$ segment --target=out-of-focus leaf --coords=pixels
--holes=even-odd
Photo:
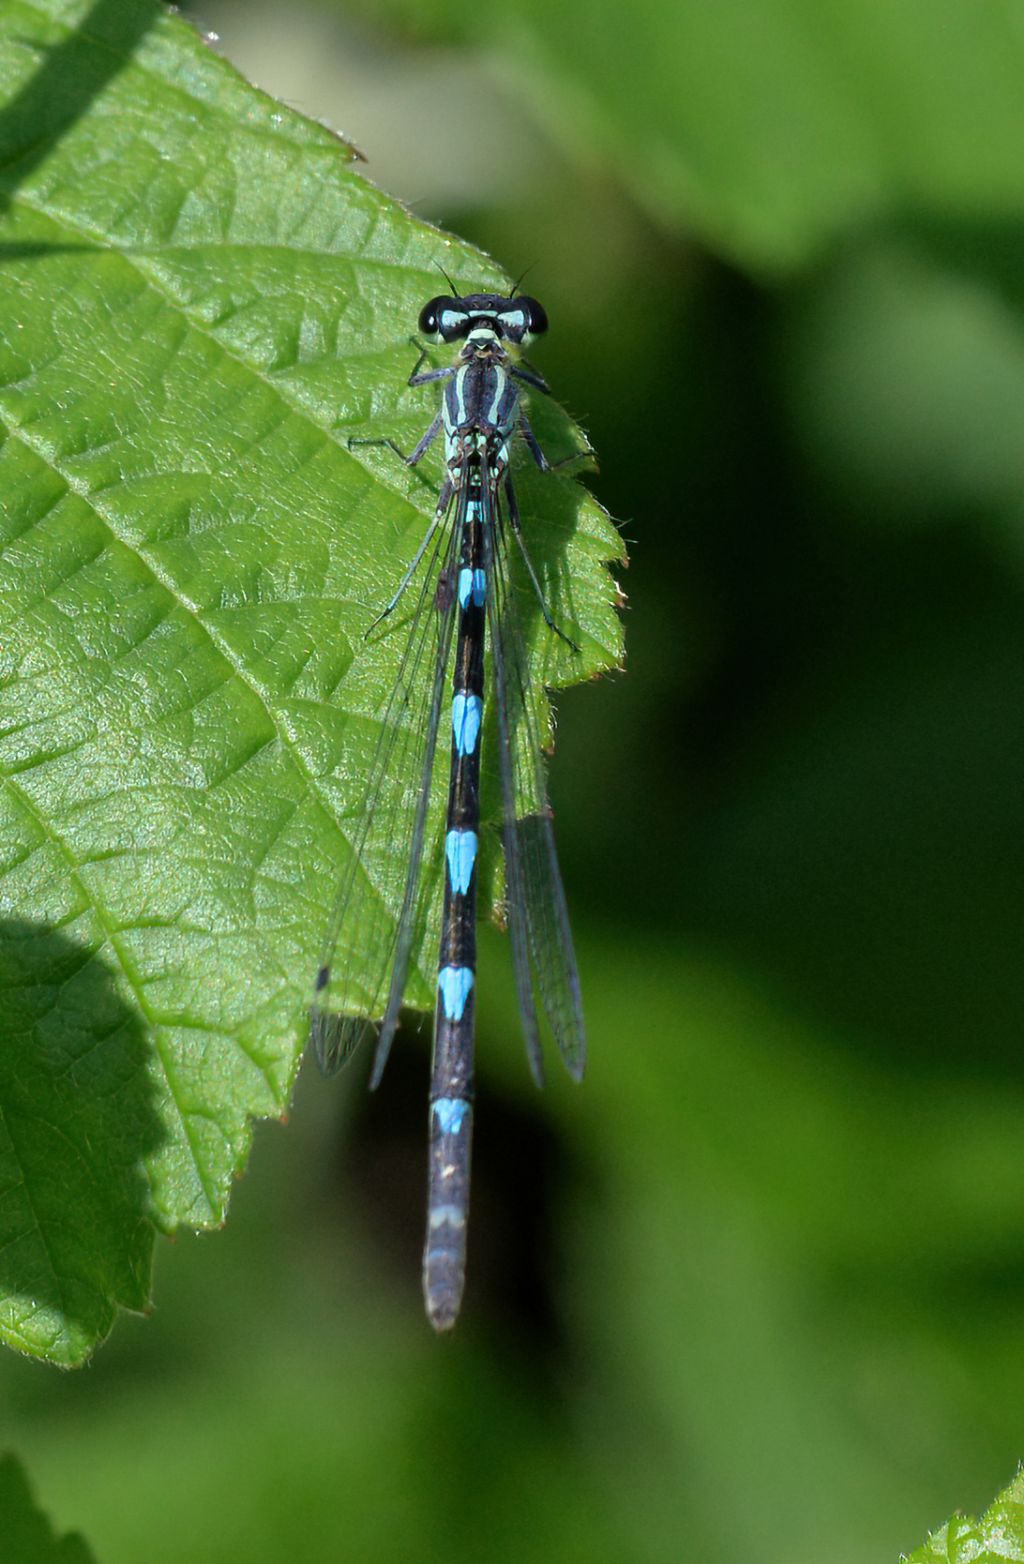
[[[553,131],[585,164],[611,165],[659,221],[695,232],[705,243],[756,269],[797,266],[851,224],[901,205],[971,215],[1024,209],[1024,164],[1017,153],[1024,137],[1024,14],[1016,0],[999,7],[964,0],[801,0],[638,0],[625,11],[612,0],[506,0],[489,6],[484,32],[473,0],[387,0],[387,9],[407,23],[488,48]]]
[[[406,390],[418,306],[439,287],[434,260],[480,285],[501,280],[492,263],[416,221],[351,171],[351,151],[332,134],[256,92],[155,0],[13,0],[0,15],[0,490],[3,494],[0,645],[0,889],[4,916],[5,1041],[0,1072],[0,1329],[15,1346],[65,1363],[81,1361],[120,1306],[146,1302],[151,1226],[217,1224],[248,1147],[251,1117],[282,1111],[302,1044],[308,987],[375,730],[402,646],[400,634],[366,644],[362,633],[394,588],[432,510],[437,469],[411,475],[386,453],[348,450],[350,433],[383,433],[409,446],[433,414],[429,397]],[[619,642],[604,561],[619,548],[608,521],[574,484],[523,481],[523,501],[541,569],[566,586],[583,653],[574,663],[535,638],[535,677],[563,683],[615,661]],[[537,420],[556,456],[579,438],[556,408]],[[406,843],[396,841],[382,895],[391,896]],[[409,998],[426,1002],[430,980],[415,971]]]
[[[1008,296],[980,259],[950,256],[955,229],[944,254],[934,241],[926,248],[910,234],[880,238],[848,250],[784,316],[782,338],[788,368],[794,421],[824,476],[841,473],[844,486],[859,485],[863,519],[887,527],[928,518],[942,522],[959,513],[994,518],[1015,543],[1018,564],[1024,561],[1020,475],[1024,464],[1024,338],[1019,301]]]
[[[0,1456],[0,1534],[4,1559],[13,1564],[93,1564],[93,1556],[80,1536],[73,1534],[58,1538],[46,1518],[35,1506],[22,1468],[12,1455]]]
[[[684,957],[669,943],[645,954],[621,942],[585,967],[588,1000],[599,1021],[585,1098],[571,1117],[593,1161],[565,1227],[576,1245],[567,1273],[575,1297],[574,1336],[586,1359],[608,1365],[590,1391],[586,1414],[603,1432],[611,1502],[622,1516],[644,1514],[642,1558],[669,1557],[684,1506],[687,1538],[702,1561],[803,1564],[882,1557],[908,1516],[933,1513],[936,1471],[957,1471],[965,1486],[987,1481],[1017,1420],[1021,1381],[1016,1311],[984,1282],[1016,1265],[1024,1224],[1017,1188],[1021,1092],[895,1071],[855,1050],[855,1039],[791,1003],[784,990],[714,956]],[[735,1501],[737,1462],[744,1473],[742,1504]]]

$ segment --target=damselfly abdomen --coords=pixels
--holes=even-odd
[[[394,611],[422,565],[423,578],[394,686],[382,715],[364,793],[352,816],[351,847],[316,982],[310,1035],[321,1066],[329,1073],[341,1067],[366,1031],[378,1034],[370,1085],[379,1083],[397,1026],[412,955],[429,916],[431,868],[445,866],[430,1097],[428,1203],[423,1279],[427,1315],[438,1330],[455,1324],[464,1285],[472,1129],[477,890],[481,828],[481,751],[485,703],[493,697],[501,791],[508,922],[520,1011],[532,1073],[543,1082],[537,997],[570,1073],[578,1080],[584,1069],[585,1040],[577,969],[555,848],[541,752],[541,720],[529,679],[524,639],[511,580],[510,546],[513,538],[548,627],[573,645],[552,620],[523,537],[510,466],[512,442],[519,435],[542,471],[550,468],[519,402],[522,384],[546,395],[548,386],[517,351],[548,324],[537,300],[515,295],[438,296],[423,308],[419,330],[436,343],[461,344],[453,364],[423,370],[428,350],[423,349],[408,384],[444,383],[442,408],[408,457],[388,440],[349,442],[388,445],[412,467],[443,432],[445,473],[433,519],[397,590],[371,629]],[[431,780],[449,673],[451,678],[450,771],[446,817],[431,829]],[[405,843],[408,848],[397,915],[387,893],[387,866]]]

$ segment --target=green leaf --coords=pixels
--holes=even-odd
[[[13,1564],[93,1564],[94,1556],[77,1533],[58,1538],[44,1515],[35,1508],[26,1477],[18,1461],[12,1455],[2,1455],[0,1459],[0,1535],[3,1539],[4,1557]]]
[[[1017,153],[1024,137],[1024,33],[1019,6],[980,6],[972,0],[716,0],[714,4],[635,0],[625,17],[617,0],[495,0],[488,8],[487,44],[500,37],[499,65],[559,141],[585,166],[611,167],[660,223],[694,232],[709,246],[756,270],[798,267],[851,225],[885,216],[894,205],[974,217],[1020,211],[1024,203],[1024,164]],[[405,22],[480,44],[479,9],[474,0],[384,0]]]
[[[437,289],[436,261],[477,286],[502,281],[491,262],[415,220],[356,174],[348,146],[248,86],[189,29],[150,0],[11,2],[0,19],[0,306],[5,326],[0,351],[0,915],[6,1034],[0,1060],[0,1329],[11,1344],[61,1363],[81,1362],[121,1307],[145,1306],[153,1227],[217,1225],[249,1145],[251,1117],[282,1113],[304,1042],[309,987],[347,841],[345,819],[362,788],[366,733],[394,678],[402,636],[364,643],[364,631],[397,582],[432,510],[437,469],[411,474],[385,453],[348,450],[350,434],[382,433],[408,446],[429,422],[434,403],[405,387],[418,306]],[[620,641],[604,562],[621,551],[608,519],[575,484],[523,482],[524,521],[557,604],[566,604],[584,653],[575,659],[534,637],[536,679],[565,683],[615,663]],[[536,424],[556,457],[581,439],[556,408],[541,409]],[[429,954],[411,980],[412,1000],[429,996]]]
[[[956,1516],[930,1535],[926,1543],[906,1558],[905,1564],[969,1564],[1005,1564],[1024,1560],[1024,1473],[1019,1472],[1011,1484],[1002,1492],[980,1521],[964,1516]]]
[[[865,521],[886,527],[935,521],[960,508],[978,532],[991,516],[1011,541],[1018,568],[1022,558],[1020,484],[1024,437],[1018,412],[1024,392],[1024,321],[1019,306],[982,275],[924,250],[902,235],[888,235],[856,248],[823,274],[813,292],[805,292],[782,326],[789,361],[791,409],[824,477],[842,471],[844,483],[861,485]]]

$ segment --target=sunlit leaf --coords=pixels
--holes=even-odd
[[[282,1112],[303,1044],[309,988],[367,752],[365,737],[393,679],[401,636],[366,645],[362,634],[395,585],[431,511],[437,467],[411,475],[385,453],[348,450],[348,436],[373,431],[410,444],[432,415],[430,397],[406,389],[417,309],[437,288],[436,260],[477,285],[501,281],[492,263],[418,222],[362,179],[344,142],[250,88],[188,28],[151,0],[12,2],[0,18],[0,310],[0,490],[3,494],[0,619],[0,878],[5,1040],[0,1059],[0,1325],[21,1349],[75,1363],[109,1327],[117,1305],[140,1308],[146,1301],[152,1226],[216,1225],[248,1147],[251,1117]],[[522,485],[541,569],[570,598],[583,652],[573,663],[537,642],[537,675],[562,683],[615,661],[619,641],[604,562],[619,546],[606,518],[574,484]],[[580,442],[565,418],[550,408],[537,422],[556,456]],[[418,971],[409,997],[424,1003],[430,987]]]
[[[999,1496],[980,1520],[961,1515],[955,1516],[928,1537],[928,1541],[906,1558],[906,1564],[1008,1564],[1024,1560],[1024,1475],[1018,1473],[1014,1480]]]

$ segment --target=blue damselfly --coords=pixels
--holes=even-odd
[[[535,298],[484,293],[456,296],[454,290],[423,307],[418,328],[434,344],[460,345],[452,364],[424,369],[430,350],[422,347],[408,386],[444,383],[442,406],[411,455],[387,439],[349,442],[388,446],[412,468],[443,433],[446,469],[433,518],[396,592],[369,630],[393,614],[418,572],[423,576],[399,668],[380,726],[361,803],[351,818],[351,848],[316,981],[310,1037],[321,1065],[328,1074],[341,1067],[367,1030],[378,1034],[370,1085],[377,1086],[397,1027],[411,958],[429,919],[433,868],[445,867],[429,1113],[428,1207],[423,1279],[427,1315],[438,1330],[455,1324],[464,1283],[473,1109],[476,932],[485,646],[491,662],[502,807],[507,914],[520,1012],[532,1073],[543,1082],[537,997],[571,1075],[583,1075],[585,1046],[579,982],[554,842],[541,750],[544,720],[529,681],[524,637],[511,578],[514,546],[550,631],[576,647],[552,619],[523,537],[510,466],[512,439],[520,436],[540,469],[551,470],[520,403],[520,386],[548,395],[548,386],[519,350],[548,327],[545,312]],[[451,664],[450,771],[446,818],[431,818],[431,779]],[[397,846],[408,849],[399,911],[388,907],[380,879]]]

